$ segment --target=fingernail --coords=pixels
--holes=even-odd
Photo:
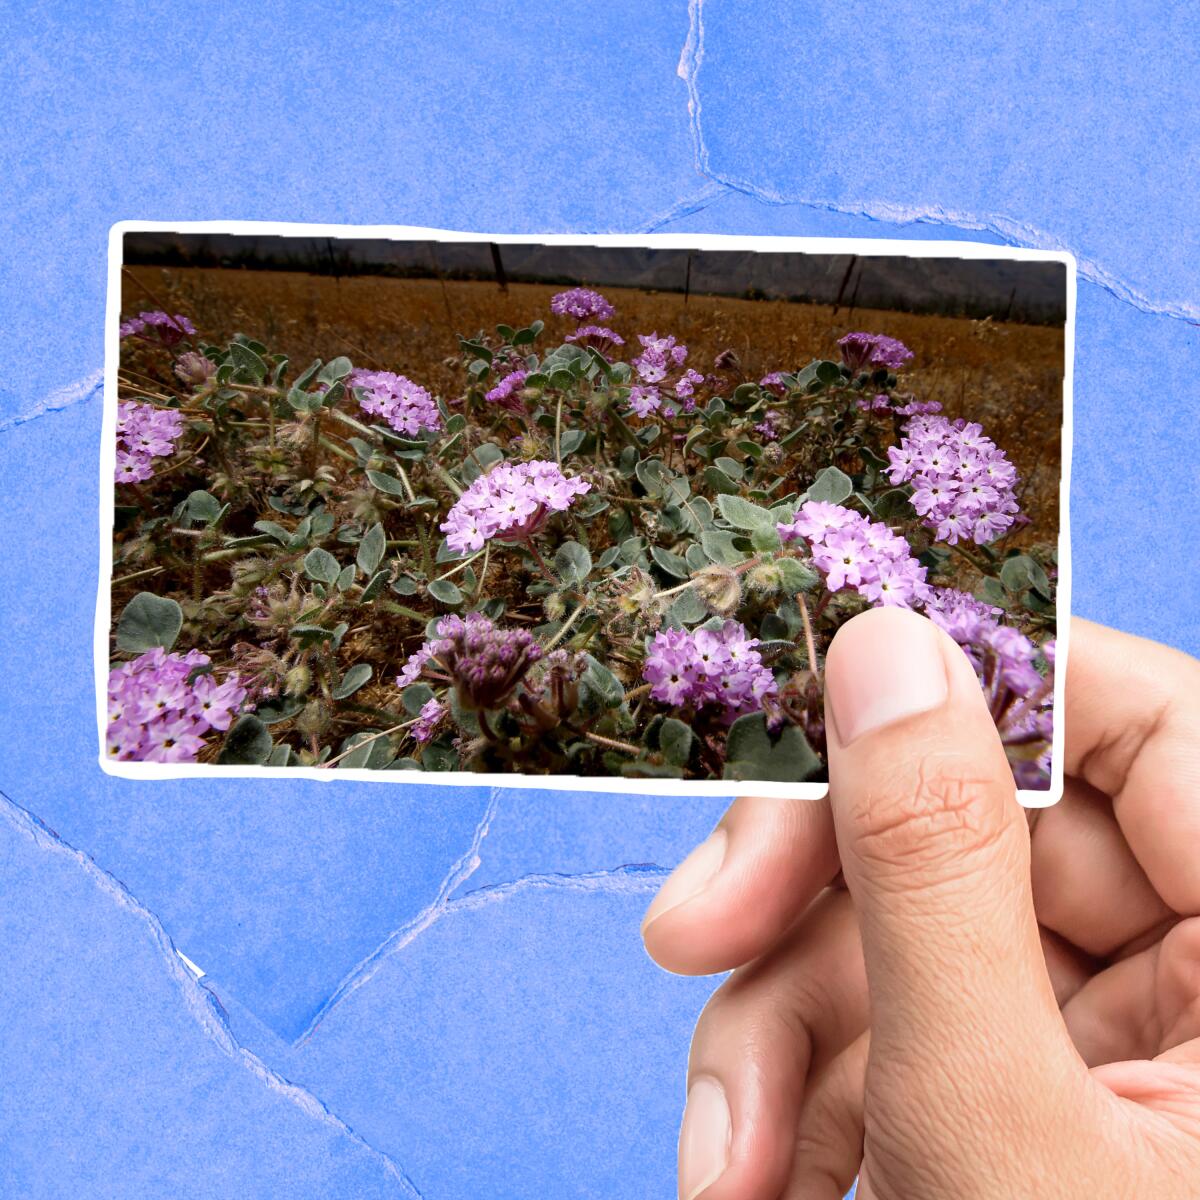
[[[717,1180],[724,1172],[728,1163],[732,1137],[730,1113],[723,1089],[715,1079],[703,1075],[693,1081],[688,1091],[679,1140],[679,1200],[691,1200]]]
[[[840,744],[845,746],[870,733],[941,706],[948,697],[948,684],[937,631],[931,622],[905,610],[877,609],[853,620],[841,629],[831,648],[826,665],[826,687],[833,724]]]
[[[703,842],[693,850],[668,878],[648,908],[642,923],[643,933],[653,920],[693,898],[706,888],[721,868],[726,851],[727,837],[724,828],[718,828]]]

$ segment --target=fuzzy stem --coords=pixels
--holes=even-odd
[[[628,743],[606,737],[589,731],[584,731],[584,737],[599,745],[612,749],[622,751],[639,757],[642,752],[639,748]]]
[[[543,648],[547,651],[552,650],[560,643],[576,620],[586,611],[586,606],[581,603],[576,608],[566,619],[552,638]]]
[[[814,636],[810,617],[806,601],[802,593],[797,593],[796,598],[800,608],[803,625],[810,670],[815,677],[820,679],[820,670],[817,659]]]

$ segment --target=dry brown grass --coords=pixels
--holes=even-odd
[[[610,324],[629,341],[649,330],[674,333],[691,347],[691,361],[702,371],[722,349],[735,351],[748,378],[800,366],[813,358],[836,357],[836,337],[853,328],[897,336],[915,352],[904,380],[920,398],[940,400],[948,414],[978,420],[1014,461],[1023,480],[1022,504],[1034,522],[1021,541],[1057,537],[1064,341],[1062,329],[873,310],[693,295],[685,306],[682,294],[604,287],[619,313]],[[136,267],[126,276],[123,312],[162,306],[191,316],[204,339],[220,343],[240,331],[289,356],[295,365],[344,353],[360,365],[399,371],[448,396],[464,386],[456,335],[470,335],[504,322],[517,328],[541,317],[552,334],[569,332],[567,320],[549,315],[549,299],[559,287],[513,283],[504,294],[494,283],[357,277],[339,279],[297,273],[193,268]]]

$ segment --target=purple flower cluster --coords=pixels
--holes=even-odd
[[[999,621],[1003,611],[954,588],[933,588],[925,604],[926,615],[961,645],[975,668],[1002,740],[1014,761],[1014,775],[1018,786],[1037,789],[1048,786],[1053,725],[1054,639],[1048,640],[1039,648],[1027,635]],[[1036,666],[1039,653],[1045,664],[1044,674]]]
[[[110,670],[107,689],[108,699],[107,751],[110,757],[125,761],[193,762],[204,745],[203,736],[212,729],[227,730],[249,694],[235,673],[219,683],[211,673],[201,673],[189,684],[192,673],[211,664],[209,657],[196,649],[182,655],[155,648]]]
[[[762,388],[772,392],[781,398],[786,394],[786,388],[783,379],[783,372],[779,371],[775,371],[766,375],[759,380],[759,386]]]
[[[1017,473],[1005,454],[983,433],[980,424],[936,416],[915,416],[906,423],[901,445],[888,448],[889,474],[893,484],[912,483],[911,503],[938,539],[953,544],[968,537],[978,544],[987,544],[1012,526],[1020,510],[1014,495]]]
[[[677,342],[674,336],[659,337],[656,332],[649,335],[639,335],[642,353],[631,360],[640,382],[632,388],[629,398],[630,411],[644,420],[655,413],[671,419],[680,412],[691,413],[696,408],[695,388],[704,382],[704,375],[693,369],[684,367],[689,348]]]
[[[442,721],[446,715],[447,710],[444,704],[436,698],[432,698],[422,706],[417,719],[411,730],[413,738],[420,743],[425,743],[431,740],[437,727]]]
[[[504,541],[526,541],[540,530],[552,512],[567,510],[575,498],[590,490],[591,485],[582,479],[565,475],[556,463],[544,459],[518,464],[499,463],[488,473],[477,478],[457,500],[440,526],[450,549],[460,554],[481,549],[486,541],[494,537]]]
[[[522,411],[524,407],[519,395],[527,377],[527,372],[521,368],[512,371],[501,379],[495,386],[485,393],[485,400],[491,403],[500,405],[513,411]]]
[[[767,410],[763,415],[763,419],[753,426],[754,431],[767,440],[775,440],[779,435],[780,430],[781,414],[775,410]]]
[[[198,386],[206,383],[217,373],[217,365],[205,355],[195,351],[185,351],[176,361],[173,368],[175,374],[183,383]]]
[[[439,430],[442,426],[442,416],[435,401],[428,391],[404,376],[392,372],[355,369],[346,377],[346,385],[354,391],[364,412],[382,417],[394,431],[408,437],[415,437],[423,430]]]
[[[624,345],[624,339],[615,332],[607,327],[591,324],[581,326],[565,337],[564,341],[592,347],[606,357],[615,349]]]
[[[836,504],[808,500],[799,508],[791,522],[776,525],[781,538],[786,543],[802,539],[810,546],[814,564],[824,575],[827,589],[832,593],[849,586],[874,605],[911,607],[928,596],[930,589],[926,581],[927,569],[916,560],[906,539],[881,522],[873,522],[852,510]]]
[[[898,340],[885,335],[862,332],[851,332],[838,339],[843,361],[854,373],[868,369],[885,368],[892,371],[900,370],[913,356],[913,352]]]
[[[118,405],[116,436],[117,441],[115,477],[117,483],[140,483],[154,476],[153,460],[173,454],[184,427],[184,415],[177,410],[158,408],[152,405],[126,401]]]
[[[397,685],[403,688],[416,681],[431,663],[448,674],[455,686],[459,701],[464,708],[473,710],[497,708],[505,702],[520,683],[528,670],[544,654],[539,644],[525,629],[502,630],[481,613],[470,613],[463,617],[452,615],[442,618],[436,628],[437,637],[426,641],[418,651],[408,659],[397,678]],[[422,709],[421,718],[425,720],[427,708],[432,722],[435,712],[428,702]]]
[[[132,336],[170,346],[196,334],[195,326],[187,317],[181,314],[170,315],[162,311],[143,312],[119,325],[119,335],[122,340]]]
[[[937,401],[918,401],[907,397],[903,403],[896,403],[897,399],[886,394],[879,394],[872,398],[862,397],[857,403],[859,408],[864,411],[902,416],[934,415],[942,412],[942,405]]]
[[[644,663],[643,678],[651,685],[651,695],[661,702],[675,706],[688,705],[699,708],[707,704],[719,705],[731,716],[761,709],[763,698],[776,692],[776,681],[755,648],[760,640],[748,636],[747,629],[736,621],[727,620],[720,629],[664,630],[655,634]]]
[[[577,287],[553,295],[550,304],[551,309],[555,314],[571,316],[579,321],[605,321],[611,319],[616,309],[599,293],[583,287]]]

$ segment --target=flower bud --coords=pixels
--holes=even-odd
[[[782,583],[781,571],[773,562],[764,562],[753,569],[749,572],[746,581],[747,587],[751,590],[763,593],[772,593],[780,590]]]
[[[561,619],[565,613],[565,603],[560,593],[552,592],[546,596],[543,602],[543,611],[548,621],[556,621]]]
[[[287,694],[294,697],[302,697],[308,693],[312,680],[312,673],[309,667],[303,664],[298,664],[286,673],[284,681],[284,689]]]
[[[216,364],[202,354],[195,351],[188,351],[181,355],[174,365],[174,372],[179,379],[186,384],[197,386],[205,384],[217,372]]]
[[[741,582],[737,572],[727,565],[713,564],[703,568],[692,576],[694,590],[709,611],[717,616],[728,616],[735,612],[741,602],[742,594]]]

